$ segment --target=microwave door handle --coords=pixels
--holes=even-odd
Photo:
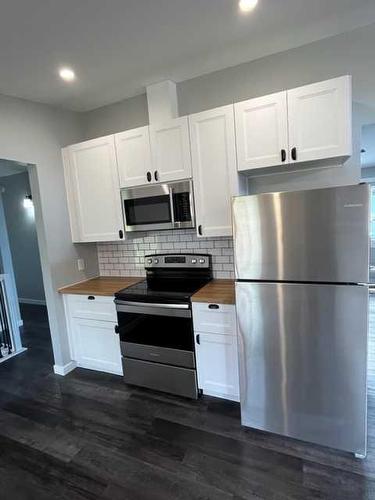
[[[175,216],[174,212],[173,195],[173,188],[171,187],[169,187],[170,208],[171,214],[171,223],[172,227],[175,227]]]

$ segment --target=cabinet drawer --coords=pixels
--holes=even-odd
[[[193,303],[193,311],[194,331],[205,333],[205,332],[210,333],[236,335],[236,314],[234,305],[220,304],[197,303]]]
[[[70,316],[74,318],[78,318],[103,321],[117,322],[117,315],[113,297],[108,297],[89,295],[70,295],[66,297]]]

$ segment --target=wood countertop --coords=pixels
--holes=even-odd
[[[87,280],[74,285],[63,287],[58,290],[61,294],[91,295],[104,296],[112,296],[121,289],[126,288],[145,279],[142,277],[100,277]],[[235,291],[234,280],[224,279],[214,279],[192,296],[192,302],[214,303],[227,304],[235,304]]]
[[[121,289],[126,288],[143,280],[146,278],[138,277],[99,277],[84,281],[74,285],[64,287],[59,289],[59,293],[66,294],[90,295],[105,296],[112,296]]]
[[[211,281],[192,296],[192,301],[195,302],[211,303],[228,304],[235,304],[235,284],[234,280],[226,279],[215,279]]]

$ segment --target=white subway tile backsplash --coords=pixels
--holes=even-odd
[[[233,239],[228,237],[214,238],[198,238],[194,230],[188,230],[164,231],[148,233],[139,238],[132,235],[132,239],[121,243],[101,243],[97,245],[100,275],[107,276],[144,276],[144,256],[151,253],[202,253],[212,255],[213,274],[215,278],[234,279]]]

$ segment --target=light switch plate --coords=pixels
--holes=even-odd
[[[83,271],[85,268],[85,263],[84,259],[79,258],[81,259],[77,259],[78,270],[81,271]]]

